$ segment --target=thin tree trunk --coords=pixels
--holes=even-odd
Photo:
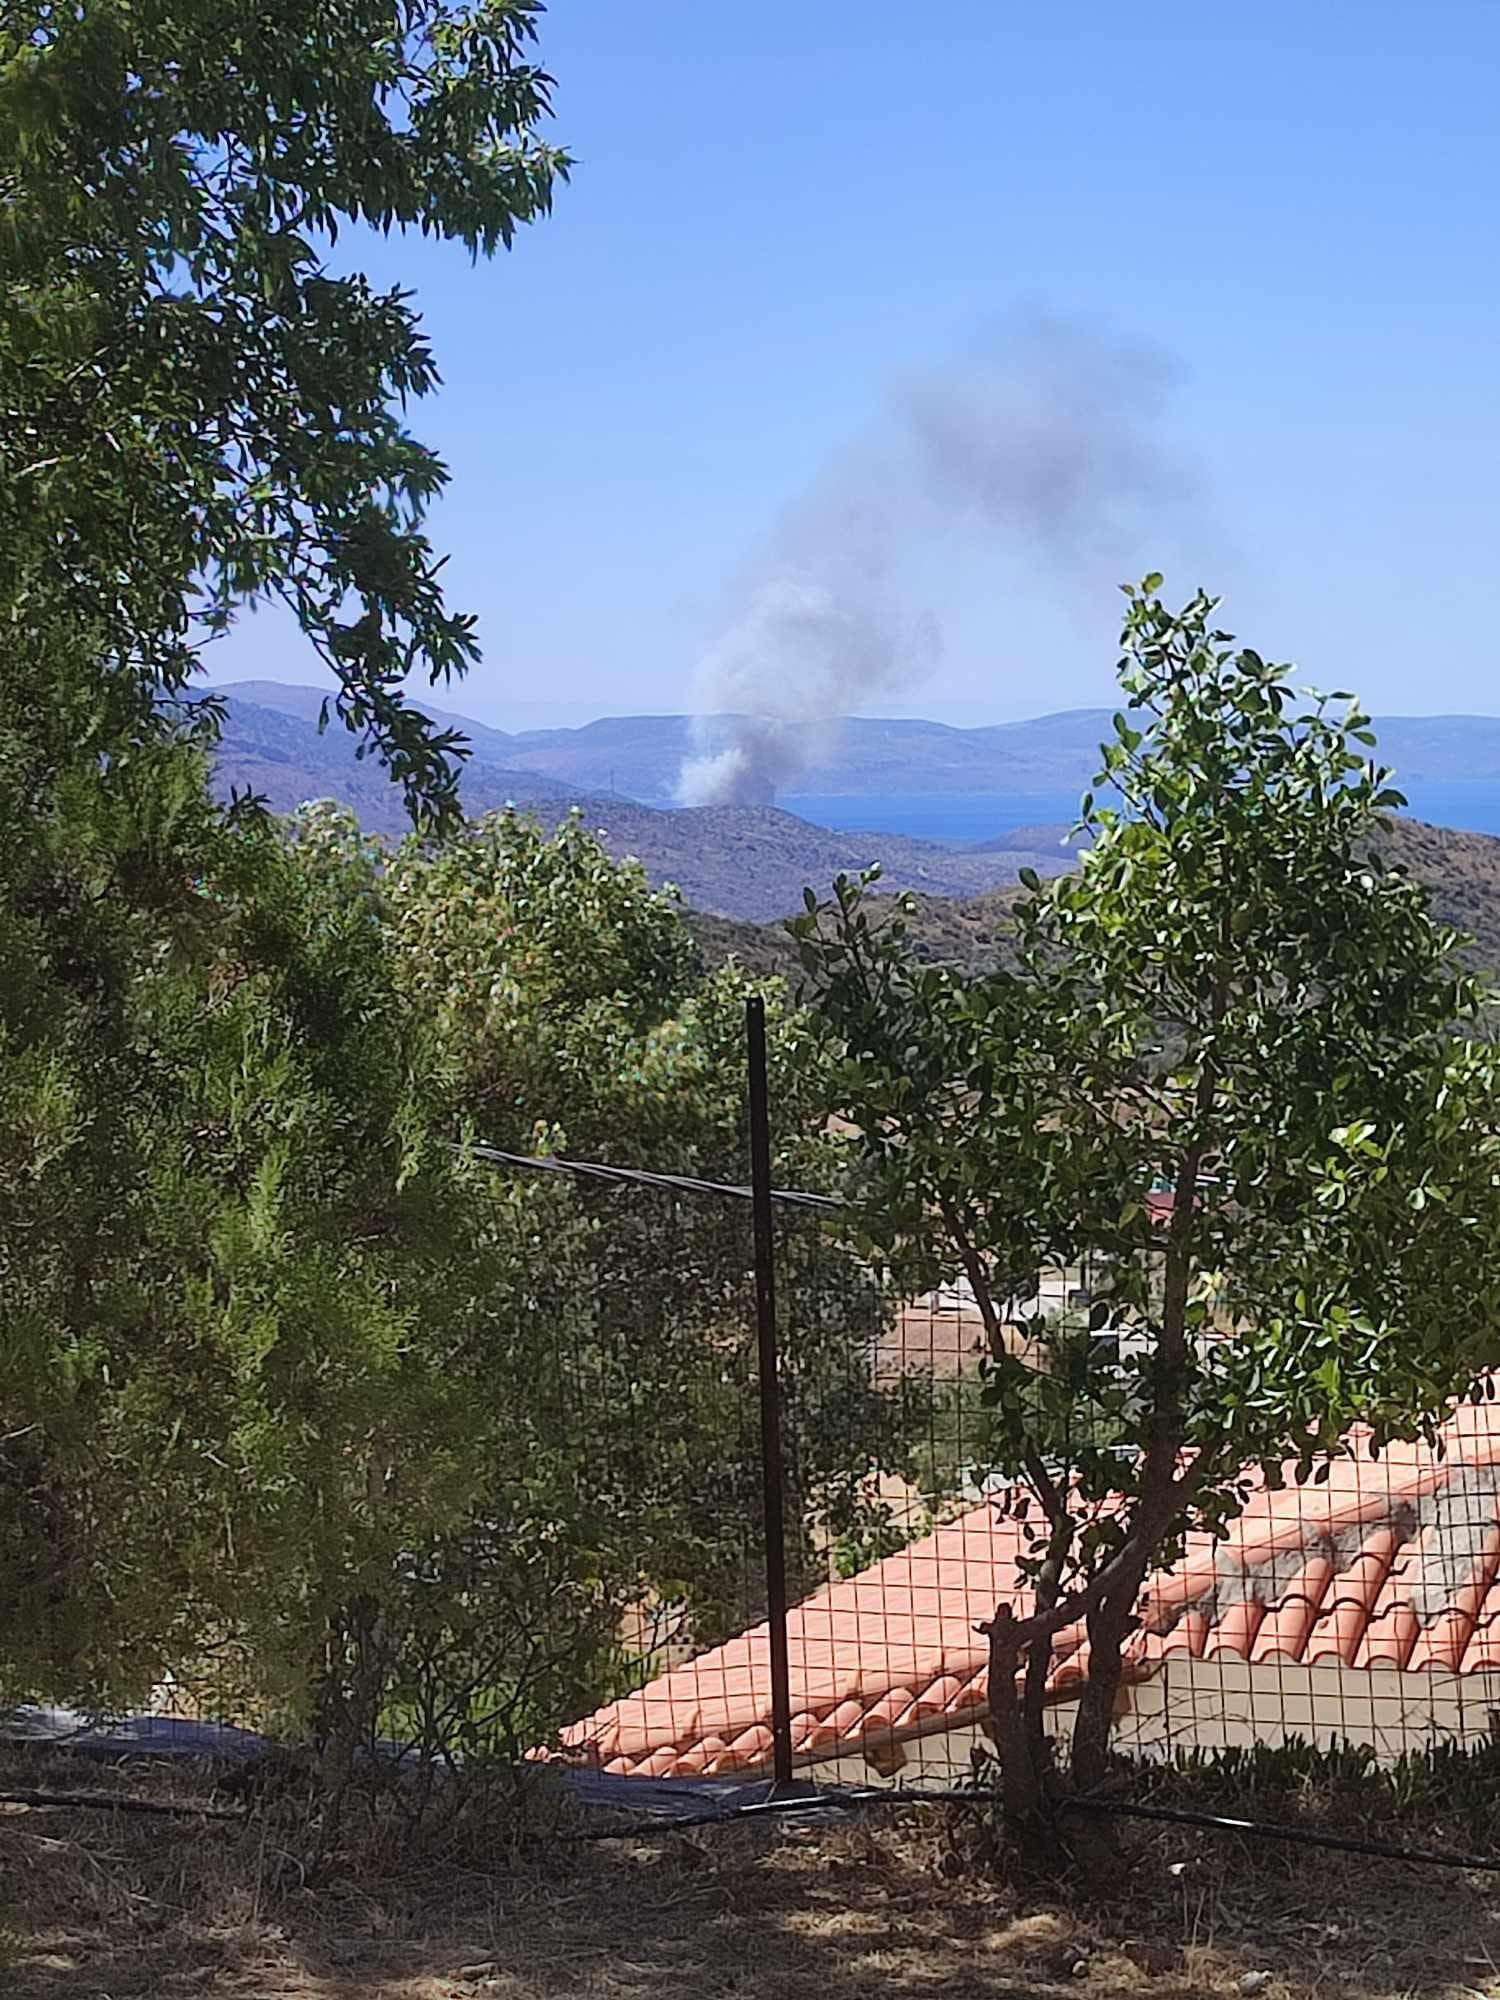
[[[1152,1377],[1153,1396],[1135,1505],[1138,1519],[1148,1526],[1140,1551],[1087,1613],[1090,1647],[1089,1670],[1074,1727],[1070,1772],[1076,1789],[1096,1788],[1105,1779],[1114,1708],[1122,1677],[1124,1645],[1134,1625],[1135,1607],[1145,1576],[1150,1551],[1171,1520],[1176,1489],[1176,1472],[1184,1441],[1184,1388],[1191,1362],[1187,1315],[1192,1272],[1192,1235],[1200,1174],[1210,1141],[1218,1078],[1212,1055],[1201,1068],[1194,1094],[1194,1132],[1178,1163],[1166,1243],[1161,1332]],[[1221,936],[1223,951],[1210,999],[1210,1022],[1216,1032],[1224,1019],[1228,1001],[1232,940],[1226,911]]]
[[[330,1633],[323,1687],[319,1701],[315,1733],[319,1744],[321,1765],[331,1791],[343,1792],[352,1777],[359,1752],[373,1743],[384,1693],[387,1667],[382,1639],[383,1622],[375,1599],[362,1594],[341,1614]]]
[[[1027,1717],[1016,1692],[1022,1633],[1010,1605],[1002,1604],[985,1630],[989,1639],[988,1702],[992,1729],[1001,1767],[1001,1795],[1006,1816],[1020,1830],[1041,1822],[1042,1798],[1037,1761],[1029,1735]],[[1049,1642],[1040,1639],[1036,1644],[1045,1650]]]
[[[1023,1703],[1024,1730],[1040,1797],[1050,1801],[1054,1774],[1051,1747],[1045,1731],[1045,1702],[1053,1655],[1053,1633],[1044,1629],[1027,1645]],[[1047,1553],[1036,1581],[1035,1609],[1044,1619],[1054,1611],[1061,1594],[1063,1568],[1074,1537],[1074,1523],[1048,1478],[1045,1487],[1055,1506]]]
[[[1103,1783],[1108,1771],[1108,1754],[1115,1706],[1123,1674],[1123,1649],[1135,1625],[1135,1605],[1144,1578],[1145,1562],[1135,1565],[1088,1614],[1089,1670],[1076,1715],[1072,1739],[1071,1774],[1074,1788],[1089,1792]]]

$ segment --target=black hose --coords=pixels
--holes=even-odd
[[[1079,1796],[1062,1801],[1058,1810],[1122,1816],[1219,1831],[1367,1856],[1496,1873],[1500,1873],[1500,1858],[1410,1847],[1277,1823],[1247,1820],[1185,1808],[1155,1806],[1122,1800]]]
[[[1136,1818],[1377,1858],[1500,1874],[1500,1858],[1401,1845],[1270,1822],[1256,1821],[1191,1809],[1151,1805],[1104,1797],[1076,1796],[1060,1801],[1056,1811]],[[741,1821],[824,1811],[855,1811],[874,1806],[915,1806],[938,1803],[959,1803],[975,1806],[990,1803],[990,1794],[958,1787],[917,1791],[888,1787],[873,1787],[846,1792],[774,1797],[721,1811],[633,1822],[630,1826],[593,1829],[564,1837],[571,1842],[605,1841]]]

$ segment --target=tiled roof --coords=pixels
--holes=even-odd
[[[1444,1456],[1416,1444],[1334,1462],[1325,1483],[1256,1489],[1225,1542],[1196,1535],[1178,1569],[1148,1581],[1127,1671],[1145,1678],[1171,1655],[1475,1673],[1500,1666],[1500,1404],[1464,1405],[1443,1429]],[[789,1620],[794,1755],[805,1764],[981,1720],[986,1705],[986,1640],[975,1631],[1004,1599],[1023,1614],[1031,1596],[1017,1572],[1021,1530],[986,1504],[851,1579],[826,1587],[795,1607]],[[768,1768],[771,1748],[767,1628],[761,1625],[601,1709],[566,1733],[565,1747],[614,1773],[657,1777],[729,1774]],[[1078,1627],[1059,1635],[1050,1686],[1055,1698],[1074,1690],[1086,1675],[1086,1635]]]

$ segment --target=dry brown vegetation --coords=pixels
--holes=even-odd
[[[1002,961],[1012,925],[1012,910],[1020,889],[1005,885],[964,901],[926,895],[915,897],[909,931],[916,956],[928,962],[951,965],[970,975],[988,971]],[[696,938],[705,967],[715,967],[732,958],[757,975],[784,974],[795,983],[801,970],[797,950],[781,923],[759,923],[687,909],[685,917]]]
[[[1437,827],[1409,819],[1389,820],[1377,848],[1386,858],[1401,866],[1428,889],[1436,915],[1474,937],[1473,961],[1491,972],[1500,971],[1500,841],[1490,836]]]
[[[1102,1900],[1006,1882],[984,1863],[973,1817],[938,1807],[880,1811],[843,1823],[732,1825],[433,1862],[367,1851],[334,1853],[310,1879],[292,1828],[269,1814],[237,1824],[145,1819],[114,1811],[0,1808],[0,1992],[14,2000],[119,2000],[213,1994],[245,2000],[553,2000],[553,1996],[819,1996],[819,2000],[925,1995],[934,2000],[1048,2000],[1061,1995],[1189,2000],[1256,1992],[1268,2000],[1500,1995],[1500,1878],[1175,1832],[1136,1840],[1132,1864]]]
[[[1428,888],[1436,915],[1474,937],[1473,963],[1492,972],[1500,972],[1500,839],[1437,827],[1407,819],[1389,820],[1378,844],[1380,852]],[[910,929],[915,955],[929,962],[950,965],[971,976],[991,970],[1004,960],[1018,888],[1003,886],[966,900],[918,895]],[[716,966],[732,956],[755,974],[785,973],[795,978],[799,966],[795,950],[780,924],[754,922],[687,911],[706,966]]]

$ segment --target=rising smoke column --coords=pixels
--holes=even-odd
[[[685,804],[766,803],[830,748],[839,717],[923,677],[942,655],[942,632],[935,614],[909,601],[905,575],[913,561],[963,535],[1035,559],[1038,587],[1091,593],[1126,568],[1145,505],[1159,506],[1180,494],[1185,480],[1154,436],[1175,372],[1160,353],[1052,320],[1033,320],[956,357],[948,365],[899,379],[865,435],[836,454],[783,513],[746,578],[735,613],[696,670],[698,753],[684,763],[678,794]]]
[[[739,621],[724,634],[704,660],[699,681],[728,715],[696,725],[702,752],[685,763],[678,786],[683,804],[768,803],[829,743],[839,717],[855,702],[914,678],[934,656],[937,635],[930,619],[918,618],[905,630],[895,609],[873,596],[873,585],[841,590],[812,570],[786,570],[761,582]]]

